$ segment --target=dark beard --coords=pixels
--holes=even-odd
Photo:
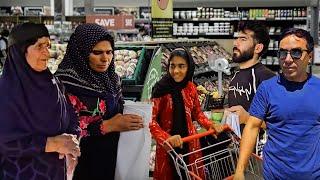
[[[233,62],[238,63],[246,62],[247,61],[253,58],[254,54],[254,50],[253,48],[249,48],[248,50],[241,52],[240,51],[236,48],[234,48],[234,50],[238,50],[238,52],[240,52],[239,56],[238,57],[236,53],[233,53],[233,58],[232,56]]]

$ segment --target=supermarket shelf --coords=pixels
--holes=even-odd
[[[37,16],[39,15],[28,15],[30,16],[18,15],[6,16],[2,16],[0,15],[1,18],[17,18],[15,17],[24,18],[38,18],[42,17],[49,18],[54,18],[54,16],[41,15]],[[87,16],[65,16],[68,18],[84,18]]]
[[[194,77],[200,75],[207,73],[217,73],[214,71],[209,67],[207,69],[200,71],[195,71],[194,73]]]
[[[303,21],[307,20],[307,17],[280,17],[270,18],[262,17],[259,17],[255,18],[202,18],[184,19],[173,19],[173,22],[202,22],[219,21],[232,21],[249,20],[253,20],[270,21],[293,21],[291,20],[298,21]]]
[[[19,17],[20,18],[36,18],[45,17],[52,18],[55,16],[41,16],[43,15],[35,16],[37,15],[31,16],[19,16],[14,15],[10,16],[0,16],[0,18],[15,18]]]
[[[269,21],[293,21],[291,20],[298,21],[303,21],[307,20],[307,17],[280,17],[270,18],[262,17],[259,17],[255,18],[249,18],[249,20],[254,20]]]
[[[144,41],[139,41],[123,42],[116,42],[115,45],[154,45],[168,43],[176,43],[183,42],[181,43],[192,42],[216,42],[215,40],[211,39],[166,39],[162,40],[158,40]]]
[[[174,36],[185,36],[183,37],[192,36],[233,36],[233,34],[229,33],[200,33],[196,34],[192,33],[176,33],[178,34],[174,34]]]
[[[0,16],[0,21],[10,21],[15,23],[19,23],[23,22],[30,21],[38,23],[44,23],[45,20],[54,20],[54,16],[45,16],[39,15],[41,16]],[[86,17],[84,16],[66,16],[66,21],[72,21],[85,22]]]
[[[141,93],[143,89],[143,85],[122,85],[122,91],[125,93]]]
[[[138,34],[139,33],[138,29],[126,29],[128,30],[124,29],[120,29],[122,30],[112,30],[110,31],[114,31],[120,34]]]
[[[194,22],[201,21],[205,22],[212,21],[238,21],[241,19],[239,18],[195,18],[191,19],[173,19],[174,22],[185,22],[196,21]]]
[[[74,19],[79,18],[84,18],[85,20],[86,16],[66,16],[66,18],[76,18]]]
[[[135,19],[135,21],[134,19],[135,23],[151,23],[151,20],[149,19]]]
[[[217,72],[213,70],[208,66],[207,67],[201,70],[198,70],[194,72],[194,77],[197,76],[209,73],[210,74],[212,75],[213,73],[217,73]],[[229,67],[232,68],[234,68],[240,66],[236,63],[232,63],[234,62],[230,63],[229,62]]]
[[[234,0],[216,0],[212,1],[206,0],[198,0],[196,1],[188,1],[190,2],[182,1],[174,2],[174,7],[184,8],[197,7],[203,7],[205,1],[206,7],[222,8],[243,7],[285,7],[289,6],[291,7],[296,6],[294,7],[307,6],[311,6],[309,5],[316,6],[318,1],[314,0],[289,0],[291,1],[285,0]]]

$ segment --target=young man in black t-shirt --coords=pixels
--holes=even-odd
[[[265,26],[257,21],[243,21],[239,23],[238,34],[234,41],[233,54],[233,61],[239,64],[239,70],[235,74],[231,81],[229,86],[228,99],[229,107],[231,107],[226,110],[239,114],[240,124],[245,124],[246,120],[248,119],[249,115],[248,111],[252,100],[255,94],[257,89],[261,82],[274,76],[275,74],[270,70],[260,63],[260,57],[267,51],[270,40],[268,31]],[[260,156],[262,151],[263,142],[258,141],[257,147],[256,151]],[[261,132],[263,137],[264,132]]]

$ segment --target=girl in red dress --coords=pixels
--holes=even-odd
[[[192,81],[195,66],[192,57],[186,49],[182,48],[178,48],[173,50],[169,58],[168,63],[167,74],[160,81],[156,83],[153,89],[152,96],[153,107],[152,120],[150,124],[150,130],[153,137],[157,143],[154,177],[155,180],[159,179],[163,180],[180,179],[170,157],[163,146],[166,140],[179,153],[183,154],[200,149],[200,143],[198,139],[192,141],[188,143],[182,144],[181,137],[189,136],[197,133],[192,121],[196,121],[206,129],[214,128],[216,130],[220,131],[220,127],[214,124],[205,116],[201,110],[196,87]],[[184,159],[189,163],[202,156],[201,152],[191,155],[188,159]],[[200,177],[204,178],[204,173],[202,170]]]

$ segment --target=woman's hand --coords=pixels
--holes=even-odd
[[[183,143],[182,139],[180,135],[174,135],[170,137],[165,141],[168,142],[173,148],[178,147],[182,148]],[[165,147],[165,149],[167,149],[170,147]],[[163,144],[166,145],[166,143]]]
[[[60,135],[52,137],[48,137],[47,140],[45,152],[56,152],[60,154],[67,155],[71,155],[74,157],[79,157],[81,153],[80,152],[79,142],[77,139],[76,135],[66,134],[65,133]]]
[[[78,161],[77,157],[75,157],[69,154],[65,155],[63,154],[59,154],[59,159],[63,159],[66,158],[67,169],[67,173],[68,175],[72,175],[76,166],[78,162]]]
[[[75,168],[78,162],[77,157],[75,157],[71,155],[67,154],[69,155],[66,155],[67,172],[68,175],[73,174]]]
[[[131,114],[118,114],[109,120],[105,121],[103,121],[103,131],[107,132],[111,132],[115,131],[118,132],[134,130],[138,130],[141,128],[143,128],[143,122],[142,117],[137,115]]]
[[[220,134],[223,130],[223,126],[221,124],[217,123],[213,123],[210,128],[211,130],[212,128],[215,132],[213,135],[214,138],[217,138],[217,135]]]

